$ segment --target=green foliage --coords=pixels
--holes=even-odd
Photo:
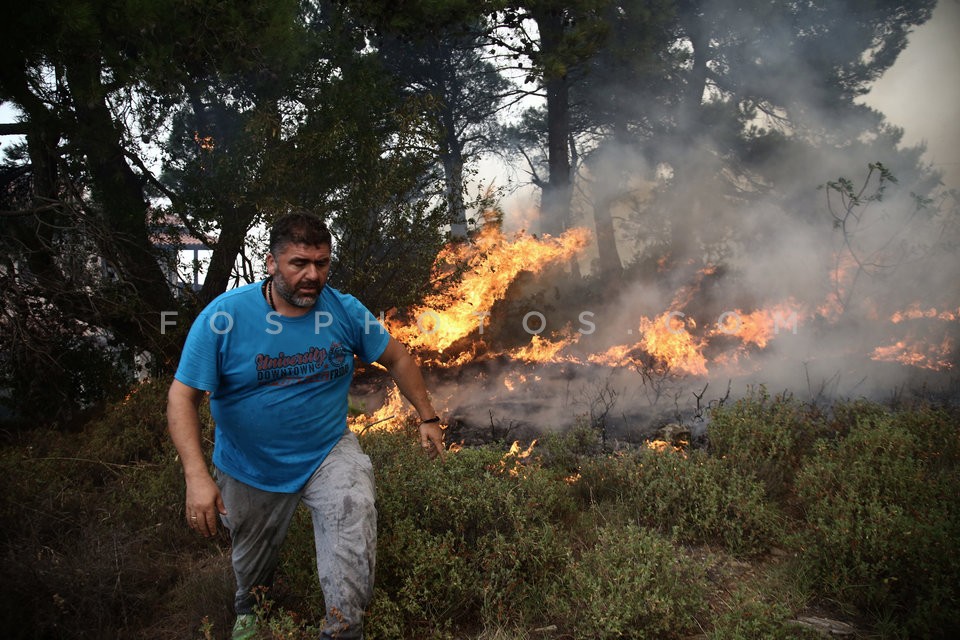
[[[681,637],[695,626],[695,616],[703,607],[705,588],[703,570],[690,559],[677,558],[676,548],[667,540],[652,532],[635,526],[606,525],[598,529],[596,543],[585,551],[571,566],[569,578],[572,593],[570,601],[575,638],[594,639],[621,638],[652,639]]]
[[[537,452],[544,465],[563,472],[573,473],[578,471],[583,461],[599,454],[602,450],[601,432],[597,429],[582,423],[579,423],[567,431],[559,433],[551,432],[538,440]]]
[[[411,431],[366,433],[360,442],[373,460],[377,476],[379,530],[377,584],[364,631],[371,638],[526,638],[533,629],[552,628],[569,638],[678,638],[700,631],[718,639],[807,639],[813,633],[792,623],[811,599],[853,610],[884,637],[939,638],[958,623],[960,564],[954,553],[960,534],[960,434],[955,411],[923,406],[892,410],[864,401],[841,403],[822,413],[760,393],[732,406],[718,421],[733,455],[647,450],[602,454],[596,431],[583,427],[549,436],[529,453],[490,445],[450,452],[444,462],[427,460]],[[144,384],[77,433],[22,434],[0,451],[0,472],[8,479],[0,499],[0,551],[7,579],[17,587],[0,603],[0,619],[12,638],[150,637],[222,637],[231,624],[232,576],[226,537],[209,542],[196,537],[183,523],[183,484],[179,461],[163,432],[167,379]],[[261,599],[262,638],[315,638],[325,611],[315,569],[312,525],[307,510],[299,509],[287,539],[275,588]],[[755,470],[773,458],[800,464],[780,502],[772,499]],[[782,440],[783,428],[757,429],[766,420],[807,436]],[[784,550],[775,555],[760,555],[773,544]],[[753,450],[754,465],[739,449]],[[813,432],[826,436],[807,446]]]
[[[798,540],[805,572],[821,592],[889,620],[912,637],[946,637],[946,630],[960,625],[960,565],[955,546],[960,537],[960,474],[960,435],[955,417],[943,410],[921,407],[910,411],[880,415],[871,410],[858,420],[847,437],[835,443],[822,442],[797,477],[798,490],[807,518]]]
[[[790,494],[795,476],[805,455],[809,453],[815,440],[826,433],[821,414],[815,407],[804,405],[789,396],[771,397],[763,386],[744,398],[738,400],[731,406],[721,407],[713,411],[709,432],[711,454],[726,461],[731,470],[759,480],[764,486],[768,497],[773,500],[783,500]]]
[[[183,525],[183,478],[172,446],[161,435],[168,380],[147,382],[89,426],[89,430],[77,434],[29,433],[18,444],[4,447],[0,456],[0,471],[7,480],[0,501],[0,549],[5,575],[15,589],[0,601],[0,619],[5,622],[5,638],[78,637],[110,637],[122,630],[133,630],[148,624],[180,581],[180,566],[169,560],[184,551],[195,552],[201,544]],[[193,601],[210,603],[209,595]],[[196,575],[210,575],[199,569]]]
[[[564,569],[567,553],[557,528],[574,515],[574,505],[567,486],[539,465],[526,463],[494,447],[467,448],[449,456],[444,464],[428,464],[409,433],[376,433],[364,437],[364,444],[377,472],[379,529],[378,586],[411,623],[428,627],[480,619],[518,621],[544,615],[541,596],[555,587],[551,584]]]
[[[0,389],[6,390],[0,397],[0,406],[9,410],[14,419],[9,423],[18,426],[68,422],[90,408],[118,398],[133,381],[132,355],[127,349],[111,344],[106,340],[79,335],[80,328],[73,329],[71,322],[46,309],[33,316],[29,310],[21,320],[33,328],[28,336],[8,322],[0,324],[5,327],[0,343]]]
[[[766,501],[762,485],[748,476],[732,472],[724,461],[708,457],[697,451],[686,453],[667,450],[663,452],[649,451],[598,458],[584,463],[576,490],[582,500],[599,505],[608,504],[644,525],[674,536],[678,541],[694,543],[719,542],[735,553],[748,554],[763,551],[776,542],[783,523],[775,506]]]
[[[813,640],[821,636],[817,633],[790,622],[792,611],[786,606],[777,602],[769,602],[740,589],[733,593],[732,603],[725,605],[729,608],[717,617],[714,628],[709,637],[713,640],[753,640],[759,638],[767,640]]]

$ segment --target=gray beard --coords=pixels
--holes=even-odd
[[[298,295],[288,287],[285,281],[281,278],[274,276],[273,283],[277,294],[289,304],[298,308],[305,309],[313,307],[322,291],[322,287],[315,296]]]

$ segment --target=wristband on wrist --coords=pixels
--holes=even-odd
[[[422,420],[419,424],[425,424],[436,423],[440,422],[440,417],[438,416],[433,416],[435,417],[426,420]]]

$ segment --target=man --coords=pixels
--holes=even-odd
[[[382,363],[420,416],[420,444],[431,458],[443,454],[443,432],[415,360],[355,298],[326,286],[332,251],[330,232],[317,217],[294,213],[280,218],[271,229],[266,280],[221,294],[198,316],[188,335],[178,369],[168,395],[168,429],[180,457],[186,478],[186,516],[188,525],[206,537],[215,535],[218,516],[231,534],[233,567],[237,582],[235,640],[255,637],[254,590],[270,586],[282,543],[298,503],[303,502],[312,514],[319,575],[327,611],[323,637],[362,638],[362,614],[372,598],[376,539],[373,475],[369,460],[346,425],[348,394],[355,355],[364,361]],[[212,477],[202,452],[198,408],[205,392],[210,392],[210,407],[216,426]]]

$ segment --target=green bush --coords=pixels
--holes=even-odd
[[[737,590],[732,595],[732,602],[726,604],[727,609],[716,618],[712,632],[708,637],[712,640],[753,640],[761,638],[765,640],[815,640],[821,637],[817,632],[803,627],[791,621],[792,611],[782,603],[768,601],[749,594],[742,590]]]
[[[726,464],[699,451],[681,452],[669,450],[660,452],[650,450],[593,459],[582,466],[580,479],[575,486],[580,499],[600,505],[607,501],[642,525],[673,535],[676,540],[689,543],[722,544],[738,555],[761,552],[777,541],[783,523],[775,507],[765,501],[763,486],[748,476],[732,473]]]
[[[667,540],[648,530],[633,526],[606,525],[597,532],[597,542],[572,563],[569,578],[571,607],[565,612],[570,616],[575,638],[602,640],[610,638],[655,639],[680,637],[696,628],[695,617],[704,610],[706,587],[703,571],[693,561],[678,554],[676,548]]]
[[[528,455],[489,445],[451,452],[444,462],[426,460],[412,432],[370,432],[360,439],[377,473],[379,534],[377,584],[365,631],[370,639],[437,638],[528,638],[541,627],[571,638],[671,638],[706,629],[716,638],[806,638],[810,633],[788,623],[811,597],[854,606],[882,637],[937,638],[960,624],[960,560],[955,552],[960,535],[960,432],[956,412],[922,406],[895,412],[867,402],[842,403],[825,412],[761,394],[717,413],[714,453],[645,450],[602,455],[597,432],[583,427],[549,436]],[[0,619],[11,638],[152,637],[222,637],[232,622],[232,581],[226,536],[207,542],[184,526],[182,471],[164,429],[167,380],[142,385],[76,434],[53,430],[17,433],[0,452],[0,471],[7,480],[0,496],[0,550],[10,591],[0,603]],[[264,602],[265,638],[314,638],[325,611],[315,569],[312,527],[308,512],[299,509],[283,552],[277,585]],[[725,548],[737,554],[759,553],[773,545],[789,545],[797,559],[780,567],[801,581],[763,574],[771,559],[763,556],[736,565],[749,569],[729,576],[686,544]],[[744,580],[744,592],[729,599],[719,584]],[[205,442],[210,445],[212,422],[204,409]],[[704,571],[717,583],[708,593]]]
[[[807,518],[798,542],[802,554],[803,570],[822,593],[857,607],[879,619],[887,619],[911,637],[946,637],[947,630],[960,628],[960,558],[957,553],[957,542],[960,538],[960,486],[957,423],[945,411],[923,408],[881,416],[872,410],[852,428],[848,436],[834,443],[823,442],[798,476],[798,489]]]
[[[536,459],[510,454],[495,446],[468,448],[449,453],[444,463],[427,461],[411,432],[368,433],[361,442],[372,459],[377,476],[378,544],[378,597],[387,601],[374,603],[372,618],[381,610],[404,616],[403,628],[442,629],[465,623],[518,624],[542,619],[549,614],[542,595],[556,590],[555,581],[566,567],[567,549],[558,530],[575,517],[576,507],[568,486]],[[375,618],[370,624],[381,625]]]
[[[568,531],[558,526],[541,522],[524,529],[521,535],[509,537],[493,533],[482,540],[478,550],[482,554],[479,558],[482,581],[481,587],[483,600],[480,613],[480,620],[486,628],[518,627],[542,625],[555,622],[560,611],[567,607],[568,580],[567,576],[572,552]]]
[[[726,461],[732,471],[755,478],[763,483],[768,497],[777,502],[784,502],[791,493],[796,473],[800,467],[803,457],[809,454],[815,441],[827,432],[822,413],[814,407],[802,404],[788,396],[771,397],[762,385],[758,390],[728,406],[719,407],[713,411],[709,430],[710,454]]]

